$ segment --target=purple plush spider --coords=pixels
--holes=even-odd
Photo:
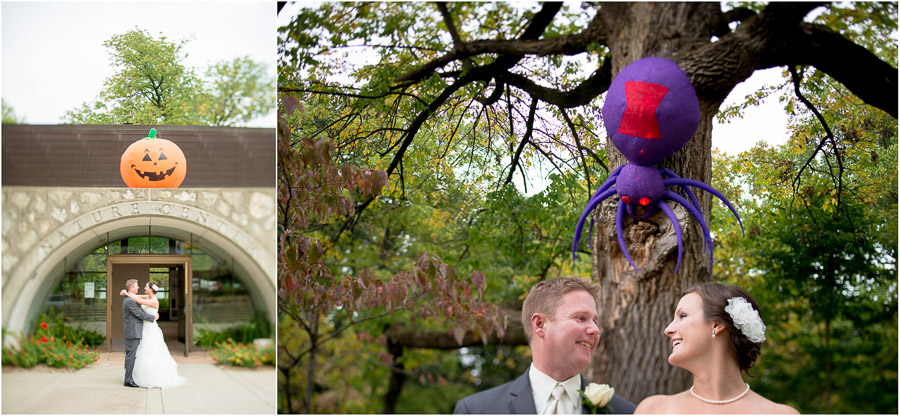
[[[617,76],[610,85],[602,111],[608,134],[614,145],[629,162],[615,169],[590,199],[576,226],[572,252],[574,260],[585,221],[593,210],[604,200],[614,194],[620,197],[616,215],[616,232],[619,245],[629,263],[638,271],[627,250],[622,231],[622,225],[625,213],[636,219],[634,209],[638,204],[646,208],[642,218],[647,219],[658,209],[665,213],[672,223],[677,237],[678,255],[675,271],[677,273],[682,256],[682,232],[675,214],[664,200],[671,200],[685,207],[700,224],[706,238],[711,266],[713,261],[713,248],[709,229],[704,220],[699,201],[688,186],[704,189],[722,200],[736,217],[743,228],[740,217],[724,195],[705,183],[680,177],[670,170],[656,165],[682,147],[691,139],[700,122],[698,99],[687,75],[671,60],[655,57],[648,57],[629,64]],[[680,186],[690,198],[690,202],[675,192],[664,189],[668,186]]]

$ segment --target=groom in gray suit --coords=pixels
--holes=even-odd
[[[467,397],[457,402],[454,413],[461,414],[555,414],[589,413],[588,407],[582,405],[582,398],[577,390],[585,391],[588,382],[579,374],[589,366],[592,354],[599,342],[599,329],[597,325],[597,287],[586,280],[574,278],[556,278],[543,281],[534,286],[524,301],[522,315],[522,323],[532,351],[533,362],[527,371],[516,380]],[[636,405],[615,394],[605,408],[613,413],[632,414]]]
[[[131,387],[140,387],[134,382],[132,373],[136,356],[136,351],[141,341],[143,321],[153,322],[158,319],[158,315],[150,315],[143,311],[137,303],[131,298],[126,296],[123,302],[123,310],[124,330],[126,345],[125,374],[124,386]],[[138,281],[135,279],[131,279],[126,282],[126,290],[133,294],[137,294],[138,288]]]

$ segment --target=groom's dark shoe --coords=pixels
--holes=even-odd
[[[124,386],[135,388],[141,387],[139,386],[133,382],[127,382],[129,383],[124,383]]]

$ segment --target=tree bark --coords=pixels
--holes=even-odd
[[[410,329],[402,327],[391,327],[386,332],[389,344],[394,344],[409,348],[423,348],[451,350],[469,346],[484,345],[480,337],[476,338],[472,332],[467,332],[462,344],[458,343],[450,331],[439,331],[415,329]],[[507,345],[511,346],[528,345],[523,328],[519,321],[521,310],[517,311],[506,310],[510,318],[504,335],[501,339],[495,332],[488,337],[488,345]]]
[[[388,339],[387,346],[388,352],[393,355],[390,381],[388,390],[385,396],[383,413],[387,414],[394,414],[405,380],[407,378],[404,366],[401,360],[403,353],[403,346]]]
[[[303,408],[303,412],[307,414],[311,414],[312,410],[314,387],[316,378],[315,367],[316,354],[318,350],[318,316],[316,316],[315,320],[311,321],[313,330],[309,333],[310,339],[310,350],[307,359],[308,359],[307,376],[306,383],[305,400]]]
[[[680,205],[669,203],[679,220],[683,233],[684,255],[677,276],[674,272],[677,254],[677,242],[673,227],[666,214],[658,213],[645,221],[626,218],[623,231],[630,254],[642,272],[638,272],[629,265],[618,245],[615,229],[616,198],[604,202],[594,214],[596,230],[592,237],[593,279],[602,288],[598,305],[600,321],[600,343],[586,376],[593,381],[612,385],[620,395],[636,403],[653,394],[672,394],[686,390],[690,386],[691,378],[688,372],[668,364],[667,359],[672,347],[663,332],[670,320],[683,288],[709,280],[709,263],[700,226]],[[606,36],[611,40],[610,50],[614,75],[630,62],[649,56],[662,56],[677,61],[696,85],[694,75],[700,70],[690,71],[701,59],[690,54],[698,45],[707,44],[715,32],[721,15],[718,3],[636,3],[632,4],[603,4],[600,10],[612,32]],[[685,177],[709,183],[711,178],[711,139],[712,119],[724,97],[718,88],[715,94],[703,94],[706,90],[698,89],[701,122],[691,142],[660,164]],[[627,162],[609,140],[607,146],[611,170]],[[710,221],[711,195],[703,191],[697,192],[707,225]],[[732,87],[742,80],[733,73],[726,75],[724,83]],[[704,65],[705,76],[715,69]]]

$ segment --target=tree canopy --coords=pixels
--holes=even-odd
[[[24,123],[24,117],[20,117],[16,116],[15,111],[13,107],[7,104],[4,98],[2,101],[2,124],[19,124]]]
[[[89,124],[155,124],[237,126],[266,114],[274,108],[273,81],[265,73],[265,64],[252,61],[247,56],[212,64],[206,71],[206,78],[199,77],[193,68],[186,67],[183,62],[187,55],[183,51],[186,40],[173,41],[161,34],[157,39],[145,30],[137,28],[122,34],[115,35],[102,44],[109,50],[111,64],[118,72],[106,80],[98,98],[66,112],[63,118],[66,123]]]

